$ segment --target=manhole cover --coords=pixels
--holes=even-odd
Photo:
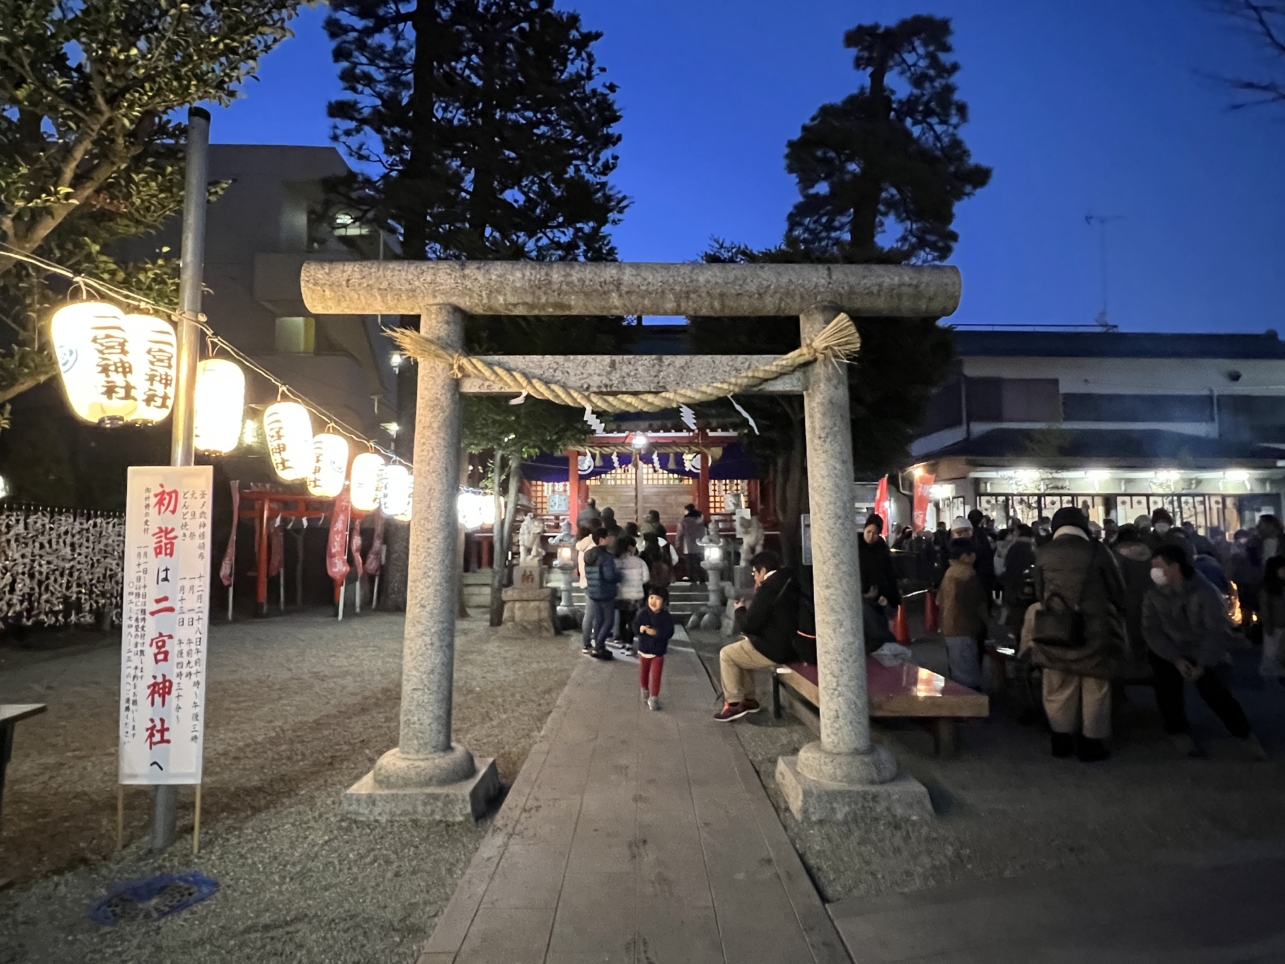
[[[185,909],[203,901],[216,892],[219,886],[215,880],[194,872],[180,875],[165,874],[126,882],[115,886],[108,895],[95,903],[89,910],[90,918],[101,925],[112,926],[124,922],[153,921]]]

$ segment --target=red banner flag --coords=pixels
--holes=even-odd
[[[383,542],[385,519],[383,512],[377,509],[375,513],[375,525],[370,548],[365,558],[364,569],[365,574],[372,576],[378,576],[382,570]]]
[[[874,512],[880,517],[884,524],[884,533],[891,537],[890,530],[888,479],[886,475],[879,480],[874,507]]]
[[[358,524],[352,527],[352,531],[350,543],[350,550],[352,561],[352,566],[356,573],[359,580],[363,574],[362,539],[360,525]]]
[[[239,504],[240,500],[239,481],[234,480],[230,482],[232,506],[232,520],[229,538],[221,565],[219,575],[224,586],[231,586],[233,579],[235,563],[237,530],[239,519]]]
[[[327,571],[333,581],[340,582],[345,579],[350,569],[346,560],[348,545],[348,530],[351,512],[348,490],[346,488],[334,501],[334,506],[327,545]]]
[[[915,478],[914,487],[914,526],[918,531],[927,527],[927,511],[931,501],[931,491],[936,476],[929,474],[921,474]]]

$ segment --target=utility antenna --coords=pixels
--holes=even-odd
[[[1095,323],[1106,331],[1114,331],[1119,327],[1111,323],[1109,319],[1107,233],[1107,223],[1123,220],[1125,216],[1115,215],[1097,215],[1090,213],[1085,216],[1086,225],[1092,227],[1096,225],[1099,229],[1100,255],[1100,273],[1102,304],[1101,310],[1095,319]]]

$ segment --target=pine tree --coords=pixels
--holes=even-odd
[[[841,263],[931,263],[947,259],[959,237],[952,228],[955,205],[988,183],[991,169],[975,164],[959,132],[969,116],[953,80],[960,66],[950,58],[950,20],[916,15],[889,26],[863,24],[846,33],[845,46],[856,51],[853,65],[867,76],[861,88],[838,103],[823,105],[787,146],[786,168],[798,181],[801,197],[789,213],[783,243],[766,251],[718,241],[703,257],[710,262]],[[863,348],[849,371],[855,469],[868,477],[888,471],[903,457],[935,388],[947,372],[954,352],[950,335],[931,319],[859,319]],[[747,448],[773,475],[786,561],[801,561],[799,515],[808,510],[803,411],[798,399],[758,397],[743,400],[763,434],[741,433]],[[693,319],[692,339],[695,350],[788,351],[797,346],[797,319]]]
[[[788,216],[787,245],[819,257],[850,263],[931,263],[948,259],[959,237],[952,227],[955,205],[989,183],[991,169],[974,163],[959,133],[968,118],[968,106],[960,100],[954,79],[960,65],[951,58],[951,20],[919,14],[887,27],[877,24],[861,25],[845,34],[845,47],[855,50],[854,67],[868,76],[864,85],[840,102],[823,105],[787,147],[786,170],[797,178],[802,196]]]
[[[469,259],[610,260],[616,255],[607,230],[619,220],[627,202],[608,182],[617,164],[615,85],[603,82],[591,47],[602,34],[584,29],[577,13],[554,10],[552,0],[421,0],[413,6],[396,0],[335,0],[325,25],[348,97],[330,104],[335,137],[362,169],[348,187],[352,199],[400,230],[404,258]]]
[[[333,188],[337,199],[367,217],[393,226],[401,238],[401,256],[407,259],[532,260],[613,260],[617,254],[608,234],[628,203],[609,181],[617,162],[619,112],[592,49],[602,34],[584,29],[577,13],[555,10],[551,0],[333,0],[326,27],[348,96],[329,105],[334,137],[357,163],[357,174]],[[620,318],[472,318],[466,326],[466,342],[472,351],[554,353],[608,351],[623,340]],[[584,433],[579,412],[562,407],[538,420],[522,418],[523,406],[486,409],[511,424],[510,475],[515,485],[522,451],[551,436]],[[409,429],[414,420],[414,368],[406,368],[398,383],[401,421]],[[390,536],[390,573],[395,601],[402,560],[395,536]],[[503,566],[510,532],[501,524],[496,528],[495,566]],[[500,594],[498,581],[493,588],[493,611]],[[412,428],[402,442],[413,446]],[[544,428],[530,435],[536,421]]]

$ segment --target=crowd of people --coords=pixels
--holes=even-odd
[[[1285,627],[1285,556],[1280,555],[1282,528],[1275,516],[1261,516],[1255,530],[1241,530],[1230,541],[1215,527],[1202,537],[1189,522],[1177,527],[1165,508],[1120,527],[1111,518],[1099,527],[1078,508],[1065,507],[1031,526],[1017,522],[999,531],[978,509],[939,527],[932,539],[940,557],[937,594],[950,677],[969,688],[981,688],[984,650],[994,618],[1018,641],[1018,652],[1041,670],[1043,708],[1050,724],[1052,754],[1092,762],[1109,758],[1113,683],[1150,681],[1165,729],[1180,750],[1192,756],[1204,755],[1188,725],[1184,689],[1189,683],[1229,731],[1258,760],[1266,756],[1241,707],[1222,679],[1232,648],[1261,631],[1263,647],[1260,671],[1265,678],[1285,681],[1281,642]],[[1237,633],[1231,616],[1238,611],[1246,636]]]
[[[699,564],[702,552],[700,542],[707,534],[705,517],[690,503],[678,525],[675,544],[668,542],[666,530],[656,510],[650,510],[641,525],[631,522],[621,527],[611,506],[599,509],[592,497],[577,517],[577,572],[580,587],[586,591],[586,610],[582,625],[583,654],[602,661],[615,659],[608,644],[614,642],[621,651],[639,659],[642,698],[650,709],[658,710],[661,677],[668,644],[674,633],[674,620],[668,609],[670,585],[679,577],[691,582],[704,582],[708,576]]]

